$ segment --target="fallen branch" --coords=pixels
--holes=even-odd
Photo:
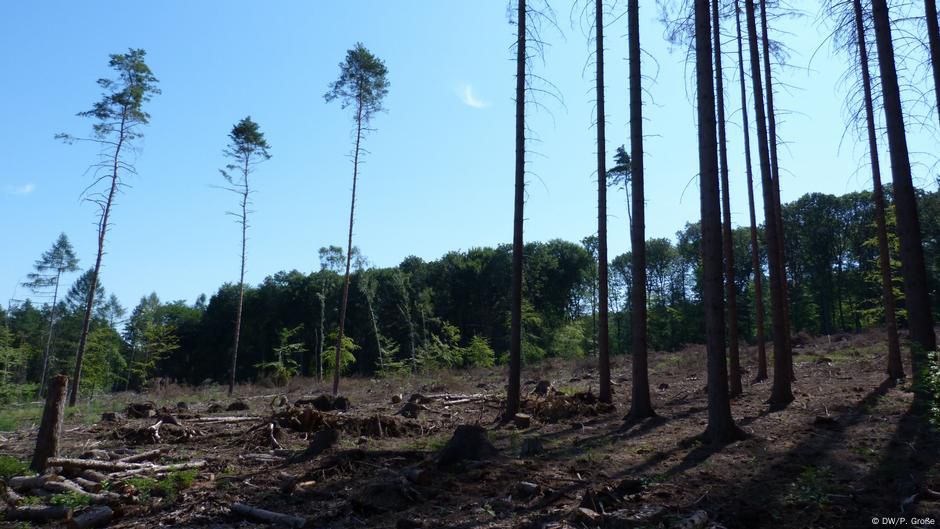
[[[195,461],[193,462],[165,465],[151,465],[132,468],[124,471],[111,473],[108,478],[117,479],[145,473],[162,473],[173,472],[181,470],[196,469],[206,466],[206,461]]]
[[[301,517],[279,513],[257,508],[237,502],[232,504],[231,510],[235,513],[247,518],[281,526],[300,529],[306,525],[306,519]]]
[[[145,461],[159,457],[162,453],[162,449],[156,449],[130,455],[117,459],[117,461],[127,463]]]
[[[12,489],[21,490],[27,490],[36,488],[40,488],[48,481],[61,481],[63,477],[53,474],[43,474],[45,475],[29,476],[18,476],[12,477],[7,481],[7,485]]]
[[[49,458],[47,461],[48,466],[59,466],[67,468],[74,468],[100,470],[111,472],[130,470],[150,465],[150,463],[132,463],[117,461],[111,461],[89,460],[66,458]]]

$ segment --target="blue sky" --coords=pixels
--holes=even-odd
[[[4,163],[0,169],[0,207],[8,226],[0,235],[0,300],[29,295],[19,286],[35,260],[64,231],[71,239],[85,268],[94,264],[95,207],[80,200],[96,151],[89,145],[65,145],[52,138],[58,132],[86,135],[92,122],[75,116],[100,97],[95,79],[109,75],[108,54],[142,47],[163,91],[148,107],[152,120],[135,156],[139,176],[125,176],[130,187],[116,205],[101,279],[129,308],[151,290],[165,300],[192,299],[238,277],[239,229],[224,212],[235,207],[235,196],[212,186],[221,185],[222,150],[232,125],[247,114],[260,124],[274,157],[257,169],[247,277],[252,284],[280,270],[318,269],[317,248],[345,241],[351,181],[351,116],[336,103],[327,105],[322,98],[348,48],[360,41],[387,63],[391,85],[384,114],[376,117],[360,179],[354,241],[375,266],[393,266],[410,254],[432,260],[449,251],[511,240],[513,164],[513,34],[504,1],[423,1],[276,2],[166,0],[162,2],[22,2],[5,4],[0,19],[0,59],[0,116]],[[555,82],[565,102],[543,101],[549,110],[532,114],[530,124],[538,133],[526,212],[526,240],[579,239],[596,231],[592,70],[587,64],[589,45],[582,29],[569,21],[570,3],[554,1],[564,37],[546,31],[550,46],[535,71]],[[857,169],[866,153],[850,139],[842,142],[844,94],[838,82],[845,63],[824,45],[807,71],[806,66],[827,32],[813,13],[784,27],[794,66],[781,75],[791,88],[777,93],[779,108],[800,110],[782,116],[781,134],[789,145],[781,150],[783,200],[791,200],[811,190],[838,194],[868,187],[868,173]],[[666,44],[653,2],[642,1],[641,34],[648,54],[644,72],[652,77],[646,97],[648,236],[669,237],[698,215],[696,133],[684,52]],[[627,141],[626,18],[607,28],[608,152]],[[748,222],[739,124],[731,123],[733,222]],[[622,191],[611,191],[610,245],[613,256],[628,249],[625,202]],[[936,142],[933,131],[916,129],[912,140],[915,150],[929,151]],[[738,93],[731,43],[725,48],[729,93]],[[729,118],[738,120],[738,98],[728,100]],[[917,167],[919,183],[933,182],[925,166]]]

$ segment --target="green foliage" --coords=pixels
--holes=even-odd
[[[279,333],[280,346],[273,348],[276,356],[275,361],[256,364],[255,366],[268,375],[277,385],[286,385],[299,371],[299,365],[294,357],[308,351],[304,343],[296,340],[297,335],[303,332],[304,326],[301,324],[293,328],[280,328]]]
[[[47,289],[56,287],[62,273],[78,271],[78,261],[73,248],[65,234],[61,233],[56,241],[50,249],[43,253],[39,260],[34,263],[35,272],[28,274],[28,281],[23,285],[36,292],[43,292]]]
[[[830,469],[826,467],[814,467],[810,466],[805,468],[798,477],[797,481],[791,484],[790,489],[785,498],[786,503],[820,507],[818,506],[828,503],[828,497],[832,489],[832,473]]]
[[[351,337],[344,335],[341,346],[340,363],[340,374],[348,373],[352,366],[356,361],[356,351],[362,349]],[[322,353],[322,357],[324,373],[332,373],[335,367],[335,345],[337,341],[338,332],[334,330],[327,336],[327,346]]]
[[[464,351],[464,365],[467,367],[493,367],[495,363],[495,353],[489,344],[486,338],[481,336],[474,336]]]
[[[150,101],[151,97],[161,92],[156,86],[158,81],[145,62],[146,52],[142,49],[131,49],[125,54],[111,54],[109,65],[118,74],[116,79],[99,79],[98,84],[104,91],[101,100],[95,104],[91,110],[78,114],[83,117],[91,117],[100,121],[93,126],[96,137],[105,138],[116,132],[120,132],[119,127],[140,124],[148,124],[150,115],[143,111],[143,103]],[[136,138],[140,133],[134,133]]]
[[[69,492],[67,493],[63,493],[55,494],[50,498],[49,503],[53,505],[63,506],[73,509],[77,509],[90,506],[92,497],[86,494],[82,494],[75,492]]]
[[[91,390],[88,397],[92,398],[97,391],[108,391],[124,378],[119,375],[127,371],[127,364],[125,358],[119,353],[122,343],[121,338],[114,329],[109,326],[99,326],[90,333],[86,347],[86,354],[82,371],[85,388]]]
[[[569,323],[556,330],[552,338],[551,351],[557,356],[567,358],[583,358],[585,355],[585,334],[581,326],[576,323]]]
[[[28,464],[14,457],[7,455],[0,455],[0,478],[7,479],[14,476],[20,476],[28,473]]]
[[[914,379],[918,380],[919,387],[915,388],[926,400],[925,404],[929,421],[935,430],[940,430],[940,352],[935,351],[931,351],[926,353],[920,367],[920,376]]]
[[[198,474],[197,470],[192,469],[171,472],[163,478],[158,480],[150,477],[142,476],[131,477],[124,480],[125,483],[134,487],[139,493],[142,498],[146,499],[155,496],[163,497],[172,502],[176,500],[180,492],[192,486]]]
[[[357,110],[357,114],[366,124],[370,120],[373,114],[383,110],[383,100],[387,94],[389,85],[387,77],[388,71],[383,61],[375,56],[359,42],[355,47],[347,51],[346,60],[340,64],[340,75],[338,79],[329,85],[329,90],[324,96],[327,103],[340,98],[342,107],[355,106]]]

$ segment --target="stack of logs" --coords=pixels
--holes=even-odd
[[[161,456],[161,449],[126,455],[96,450],[84,455],[88,458],[78,459],[53,457],[46,459],[47,466],[43,473],[31,476],[16,476],[0,482],[0,495],[6,508],[5,519],[11,521],[45,522],[52,521],[66,521],[71,529],[86,529],[103,526],[113,518],[122,514],[126,506],[137,502],[138,498],[132,494],[119,494],[110,490],[103,490],[106,481],[112,489],[119,490],[115,485],[123,479],[141,475],[154,476],[182,470],[205,467],[206,461],[197,461],[173,464],[160,464],[152,462]],[[89,506],[78,513],[66,505],[51,505],[44,503],[57,494],[67,494],[79,497],[82,502]]]

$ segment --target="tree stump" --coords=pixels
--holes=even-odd
[[[64,417],[66,391],[68,384],[68,377],[64,375],[57,375],[50,380],[48,388],[46,402],[37,437],[36,446],[30,468],[39,474],[46,470],[46,463],[49,458],[58,456],[60,434]]]
[[[479,425],[458,425],[452,437],[439,453],[438,462],[440,466],[448,466],[464,460],[483,460],[491,458],[497,454],[497,450],[488,440],[486,430]]]

